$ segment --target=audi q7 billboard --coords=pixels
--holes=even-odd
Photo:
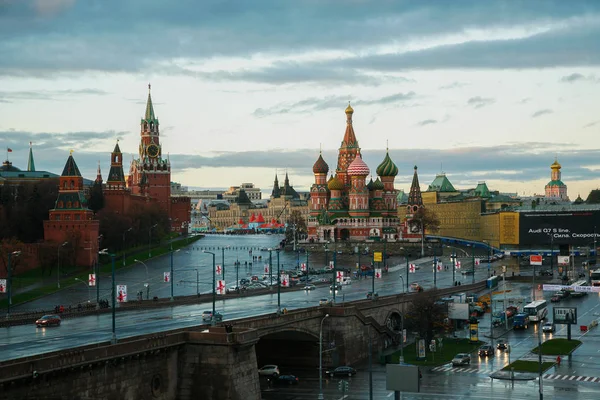
[[[596,242],[600,245],[600,210],[595,210],[591,211],[568,211],[552,212],[548,211],[532,212],[521,212],[519,218],[519,240],[521,245],[549,245],[552,241],[555,245],[564,244],[568,244],[582,246],[592,246],[596,236]]]

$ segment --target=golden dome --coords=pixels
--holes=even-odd
[[[551,166],[552,169],[561,169],[561,165],[556,159],[553,164]]]
[[[348,114],[353,114],[354,111],[350,104],[350,101],[348,105],[349,106],[345,109],[345,113]]]

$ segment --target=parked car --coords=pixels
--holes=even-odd
[[[508,306],[506,309],[506,317],[509,318],[513,317],[514,315],[518,313],[518,308],[515,306]]]
[[[280,371],[277,365],[265,365],[258,370],[259,376],[268,376],[277,377],[280,375]]]
[[[453,366],[465,365],[469,365],[471,360],[471,358],[469,354],[465,353],[459,353],[453,358],[451,362]]]
[[[222,321],[223,317],[219,312],[215,312],[214,317],[215,318],[213,318],[213,314],[212,311],[204,311],[202,314],[202,319],[204,322],[208,322],[213,320],[214,319],[217,322],[218,322]]]
[[[549,270],[541,270],[540,272],[539,270],[539,275],[542,276],[553,276],[553,272]]]
[[[60,316],[56,315],[45,315],[35,321],[36,326],[39,327],[46,327],[54,325],[55,326],[60,326],[61,322],[61,320]]]
[[[352,367],[348,366],[340,366],[331,371],[326,371],[326,374],[330,376],[352,376],[356,374],[356,370]]]
[[[554,325],[552,322],[548,321],[544,323],[544,324],[542,327],[542,332],[547,333],[553,333],[555,329]]]
[[[410,284],[410,287],[412,291],[419,292],[423,290],[419,283],[415,282],[414,282]]]
[[[509,348],[509,344],[506,340],[502,339],[498,339],[496,343],[497,349],[502,350],[506,350]]]
[[[554,294],[550,299],[550,301],[554,303],[555,302],[560,302],[562,298],[562,296],[557,294]]]
[[[492,346],[488,345],[484,345],[480,347],[478,351],[478,355],[481,357],[493,356],[494,354],[494,350]]]
[[[291,385],[298,384],[299,382],[299,378],[294,375],[281,375],[275,380],[275,384],[284,385]]]

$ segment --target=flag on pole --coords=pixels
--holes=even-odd
[[[220,295],[222,295],[226,294],[226,288],[225,281],[223,280],[218,280],[216,284],[216,293]]]
[[[329,269],[334,269],[334,263],[335,262],[331,261],[329,263]]]
[[[409,267],[409,273],[414,273],[416,272],[416,268],[415,264],[410,264]]]
[[[456,263],[456,269],[461,269],[461,263],[462,262],[458,261]]]
[[[480,259],[479,258],[475,258],[475,265],[480,265]]]
[[[264,273],[267,274],[269,273],[269,264],[265,264],[264,267]]]
[[[88,285],[91,286],[96,286],[96,275],[94,274],[89,274],[88,277]]]
[[[164,282],[170,282],[170,272],[164,272]]]
[[[11,148],[7,148],[7,152],[12,152],[13,150]]]
[[[340,271],[337,271],[336,277],[336,281],[340,283],[344,282],[343,281],[344,276],[344,272]]]
[[[437,267],[437,271],[442,271],[443,267],[443,266],[442,262],[439,262],[438,260],[437,264],[436,269]]]
[[[127,286],[125,285],[117,285],[117,302],[122,303],[127,302]]]
[[[222,275],[222,267],[220,265],[216,265],[215,270],[216,275]]]
[[[282,274],[280,280],[282,288],[283,287],[289,287],[290,285],[289,279],[289,275],[286,274]]]
[[[307,269],[306,265],[307,264],[303,263],[301,265],[301,271],[305,272]]]
[[[7,280],[5,279],[0,279],[0,293],[6,293]]]
[[[377,279],[381,279],[382,275],[382,270],[380,269],[376,269],[375,272],[375,278]]]

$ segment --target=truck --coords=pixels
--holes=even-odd
[[[523,313],[518,313],[520,314],[516,314],[513,318],[513,329],[528,329],[529,321],[529,317],[528,315]]]
[[[493,326],[499,326],[504,324],[505,322],[505,313],[500,311],[496,312],[495,311],[492,315],[492,322]]]

